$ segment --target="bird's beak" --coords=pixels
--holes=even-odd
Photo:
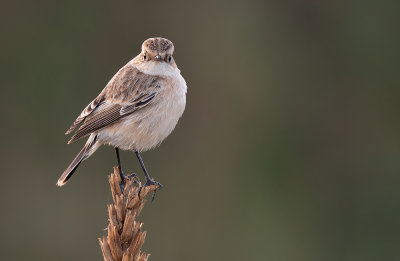
[[[161,56],[160,55],[157,55],[153,58],[156,59],[154,60],[161,61]]]

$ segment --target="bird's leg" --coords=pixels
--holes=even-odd
[[[119,152],[119,148],[115,147],[117,158],[118,164],[121,180],[121,184],[120,186],[122,194],[124,192],[125,184],[125,178],[129,178],[130,179],[133,175],[136,178],[137,178],[136,174],[134,174],[134,173],[128,176],[125,176],[123,173],[121,165],[120,157]],[[134,183],[139,184],[135,178]]]
[[[157,182],[150,178],[150,177],[146,169],[142,159],[139,152],[137,150],[135,153],[145,174],[146,180],[146,182],[144,186],[157,185],[158,185],[158,187],[154,192],[153,197],[152,195],[152,200],[153,202],[157,191],[163,187],[159,182]],[[140,193],[143,186],[141,186],[138,193],[140,199]]]
[[[121,177],[121,181],[120,186],[122,194],[124,192],[125,184],[125,175],[123,173],[121,165],[119,152],[119,148],[116,147],[115,149],[117,157],[118,164],[120,176]]]
[[[121,179],[124,179],[125,175],[123,173],[121,165],[120,157],[119,152],[119,148],[116,147],[115,149],[118,163],[118,165],[120,173]]]

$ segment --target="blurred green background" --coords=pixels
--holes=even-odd
[[[102,260],[98,240],[107,224],[106,204],[112,202],[106,177],[117,162],[112,147],[102,147],[79,168],[68,185],[60,189],[55,186],[57,179],[83,145],[83,140],[68,146],[64,132],[84,107],[96,96],[118,69],[140,52],[141,43],[149,37],[164,36],[175,43],[175,59],[188,85],[187,108],[175,131],[158,149],[141,154],[151,175],[164,185],[155,202],[146,206],[140,218],[148,232],[144,249],[152,254],[151,260],[400,260],[400,177],[400,106],[399,1],[186,1],[182,0],[161,1],[2,1],[0,11],[0,57],[2,126],[0,151],[2,171],[0,186],[1,260]],[[122,152],[124,169],[143,175],[133,152]]]

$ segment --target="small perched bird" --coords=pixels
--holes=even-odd
[[[97,97],[86,107],[69,128],[66,134],[70,133],[80,126],[67,144],[69,144],[83,137],[89,136],[87,142],[58,180],[57,185],[62,187],[73,174],[81,162],[89,157],[104,143],[115,147],[118,163],[122,177],[124,177],[119,156],[119,149],[134,151],[140,163],[146,177],[145,186],[156,184],[161,188],[161,184],[151,179],[140,156],[140,152],[152,149],[161,143],[174,129],[185,108],[187,86],[173,58],[174,44],[165,38],[150,38],[143,42],[141,53],[130,61],[116,73]]]

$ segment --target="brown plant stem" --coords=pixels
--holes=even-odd
[[[138,181],[135,177],[129,178],[125,178],[125,188],[123,194],[120,187],[121,180],[119,168],[114,166],[114,172],[108,176],[114,203],[108,206],[109,224],[107,230],[107,235],[99,239],[100,244],[103,255],[105,261],[147,261],[150,255],[145,252],[141,252],[141,248],[144,242],[146,235],[146,231],[141,231],[143,223],[136,220],[142,209],[146,201],[144,198],[150,193],[156,190],[158,186],[154,185],[143,187],[140,193],[140,200],[137,194],[142,183],[134,184],[135,179]]]

